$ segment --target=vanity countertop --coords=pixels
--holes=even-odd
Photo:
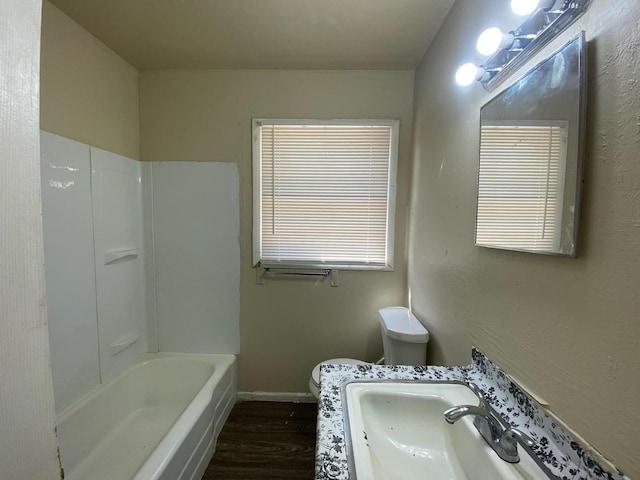
[[[343,418],[342,387],[345,382],[360,379],[463,381],[473,382],[480,388],[493,408],[515,427],[530,435],[538,443],[533,449],[538,458],[560,480],[629,480],[620,471],[605,471],[578,442],[534,401],[478,350],[472,349],[473,363],[468,366],[407,366],[322,364],[320,373],[320,396],[318,405],[315,480],[349,480],[349,475]]]

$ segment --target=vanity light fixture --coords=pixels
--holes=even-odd
[[[514,13],[527,17],[520,26],[506,33],[497,27],[488,28],[481,33],[477,41],[476,47],[479,53],[489,57],[483,65],[477,66],[471,63],[463,65],[457,70],[455,77],[456,83],[462,86],[471,85],[474,81],[478,81],[488,90],[493,90],[528,60],[583,14],[593,0],[511,0],[511,7]]]

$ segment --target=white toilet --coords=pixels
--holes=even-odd
[[[384,361],[385,365],[424,365],[426,361],[426,350],[429,337],[428,331],[406,307],[386,307],[378,311],[378,317],[380,322],[383,341]],[[365,361],[347,358],[334,358],[320,363],[314,367],[309,383],[310,392],[318,399],[319,393],[319,386],[320,366],[324,363],[358,365],[367,365]]]

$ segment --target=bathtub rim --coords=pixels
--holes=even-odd
[[[218,365],[210,360],[220,360],[222,363],[221,367],[228,368],[229,365],[237,362],[237,355],[233,354],[213,354],[158,352],[147,352],[140,355],[135,362],[104,382],[92,388],[56,415],[56,426],[61,423],[91,400],[99,395],[101,391],[125,376],[132,370],[138,368],[147,363],[155,359],[170,358],[183,358],[203,361],[214,366]],[[212,376],[216,375],[215,367]]]
[[[214,421],[212,400],[216,388],[221,383],[221,379],[230,372],[229,387],[223,386],[226,397],[234,404],[237,397],[237,356],[233,354],[204,354],[157,352],[153,353],[147,352],[139,356],[134,363],[104,383],[92,389],[71,405],[63,410],[57,417],[56,422],[58,426],[79,410],[98,397],[115,383],[132,372],[155,360],[170,359],[181,359],[200,362],[213,366],[213,371],[185,407],[168,431],[160,439],[158,445],[140,465],[131,480],[153,480],[161,477],[185,438],[207,409],[211,408],[211,421]],[[60,460],[64,469],[64,458]]]

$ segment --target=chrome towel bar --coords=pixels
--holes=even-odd
[[[331,286],[336,288],[338,285],[338,270],[332,269],[315,269],[293,268],[256,267],[256,283],[260,285],[264,284],[265,277],[277,277],[281,276],[286,277],[298,277],[302,278],[325,277],[329,277]]]

